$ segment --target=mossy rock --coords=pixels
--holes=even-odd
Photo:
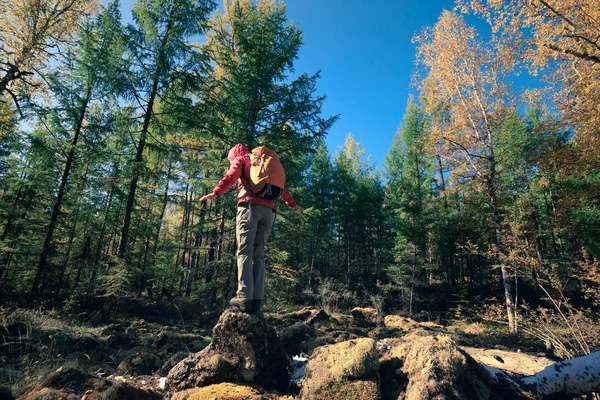
[[[315,330],[310,326],[300,322],[297,323],[289,327],[282,329],[279,335],[282,346],[285,352],[291,357],[307,350],[306,346],[304,344],[315,337]]]
[[[117,369],[117,373],[123,375],[131,375],[135,376],[144,375],[150,375],[159,370],[163,363],[161,359],[152,353],[146,352],[139,352],[129,356],[120,363]]]
[[[396,367],[401,366],[397,380],[406,386],[394,389],[385,387],[392,380],[385,374],[383,393],[398,392],[407,400],[434,399],[438,398],[451,399],[475,399],[482,400],[494,398],[490,390],[491,377],[467,355],[457,347],[456,343],[447,335],[433,334],[423,331],[417,331],[400,339],[394,339],[385,342],[384,347],[385,351],[380,361],[383,368],[389,363],[396,363]]]
[[[171,390],[178,391],[199,386],[204,386],[226,382],[238,382],[258,385],[267,389],[286,390],[289,384],[289,375],[288,368],[291,361],[283,349],[274,329],[267,324],[262,314],[256,315],[241,313],[234,309],[230,308],[223,313],[213,331],[213,342],[206,348],[199,353],[193,354],[180,362],[168,373],[167,385]]]
[[[323,310],[321,309],[311,314],[312,315],[305,320],[305,323],[311,325],[316,325],[330,319],[330,316]]]
[[[222,383],[208,386],[201,388],[191,389],[176,393],[171,398],[171,400],[261,400],[265,398],[255,389],[248,386],[238,385],[231,383]]]
[[[123,383],[118,384],[110,387],[105,391],[93,395],[89,397],[89,400],[162,400],[162,396],[159,394],[150,390],[139,388]]]
[[[55,389],[59,390],[64,393],[79,394],[84,392],[88,389],[93,387],[98,379],[93,377],[91,374],[81,370],[73,368],[61,368],[49,375],[41,382],[40,387]]]
[[[372,329],[368,333],[368,337],[372,338],[377,341],[388,338],[397,338],[403,336],[404,332],[398,328],[391,328],[383,326],[385,327],[380,327]]]
[[[384,323],[385,327],[392,328],[402,329],[402,330],[407,332],[418,328],[419,324],[415,321],[409,318],[404,317],[397,315],[387,315],[384,319]]]
[[[374,340],[369,338],[357,339],[317,348],[309,359],[306,369],[306,373],[301,393],[301,399],[313,399],[322,398],[320,393],[327,388],[331,388],[339,384],[355,381],[365,381],[378,382],[379,378],[378,373],[379,365],[377,352]]]
[[[161,367],[157,373],[159,376],[166,377],[171,369],[181,361],[186,358],[189,354],[185,352],[179,352],[172,355]]]

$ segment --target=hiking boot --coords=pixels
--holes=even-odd
[[[250,300],[240,298],[236,296],[230,300],[229,304],[234,307],[238,309],[239,311],[249,313],[251,312],[252,305],[252,301]]]
[[[258,314],[260,310],[261,306],[262,300],[252,300],[251,305],[251,309],[250,313],[254,314]]]

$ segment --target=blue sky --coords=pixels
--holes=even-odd
[[[313,73],[322,70],[317,92],[327,96],[323,109],[325,116],[340,114],[340,118],[330,131],[327,140],[329,151],[334,153],[350,131],[376,164],[381,167],[403,116],[408,96],[412,91],[410,85],[414,69],[415,47],[411,40],[414,34],[424,27],[435,23],[443,9],[452,9],[455,0],[423,0],[418,2],[403,0],[286,0],[289,21],[298,25],[304,31],[304,43],[295,67],[297,73]],[[129,19],[133,0],[122,0],[123,17]]]
[[[325,115],[340,114],[340,118],[328,135],[328,148],[333,152],[341,145],[349,131],[378,166],[382,165],[404,113],[408,96],[411,91],[411,77],[414,70],[415,46],[411,41],[413,35],[424,27],[435,23],[444,8],[452,9],[454,0],[423,0],[419,2],[400,0],[286,0],[289,20],[300,26],[304,33],[304,44],[295,68],[300,72],[322,71],[322,77],[318,85],[318,92],[328,96],[323,109]]]

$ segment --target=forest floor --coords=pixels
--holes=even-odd
[[[81,321],[61,318],[55,313],[19,309],[15,310],[0,309],[0,385],[10,389],[15,397],[22,397],[51,373],[61,368],[76,368],[94,376],[127,383],[133,386],[159,390],[169,370],[186,355],[200,351],[210,343],[212,326],[192,321],[168,324],[140,319],[119,321],[103,325],[91,325]],[[543,356],[544,348],[543,343],[525,338],[517,340],[508,336],[497,325],[457,320],[445,327],[431,322],[419,322],[397,315],[387,315],[379,327],[370,309],[359,312],[315,314],[315,310],[302,309],[284,314],[265,314],[268,323],[276,329],[287,352],[307,354],[319,346],[368,336],[376,340],[399,337],[415,330],[424,330],[451,336],[459,347],[481,364],[519,375],[532,375],[554,362]],[[307,329],[300,340],[293,327],[310,324],[306,320],[317,315],[326,315],[316,329]]]

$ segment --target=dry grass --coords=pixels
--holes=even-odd
[[[479,322],[475,322],[471,323],[467,321],[461,320],[455,320],[451,325],[447,327],[447,331],[451,333],[472,335],[481,336],[489,336],[490,334],[494,334],[495,330],[491,325]]]
[[[54,389],[46,388],[42,388],[42,389],[31,393],[25,398],[22,400],[79,400],[81,397],[74,395],[65,393]]]
[[[33,310],[19,309],[11,310],[0,308],[0,329],[5,329],[12,325],[23,323],[26,327],[26,332],[24,336],[28,334],[30,336],[37,332],[46,331],[58,331],[67,336],[78,337],[91,334],[93,329],[70,321],[61,320],[57,314],[53,312],[45,312],[37,310]]]
[[[3,352],[0,356],[0,364],[4,368],[4,372],[0,377],[0,384],[7,384],[17,396],[22,394],[35,382],[60,367],[77,367],[88,362],[89,356],[83,353],[79,356],[65,353],[65,345],[60,343],[66,340],[72,341],[88,336],[92,336],[93,329],[76,323],[61,320],[56,313],[36,310],[14,309],[16,310],[0,309],[0,331],[5,335],[10,333],[10,340],[5,339]],[[52,393],[48,392],[42,398],[52,398]]]

